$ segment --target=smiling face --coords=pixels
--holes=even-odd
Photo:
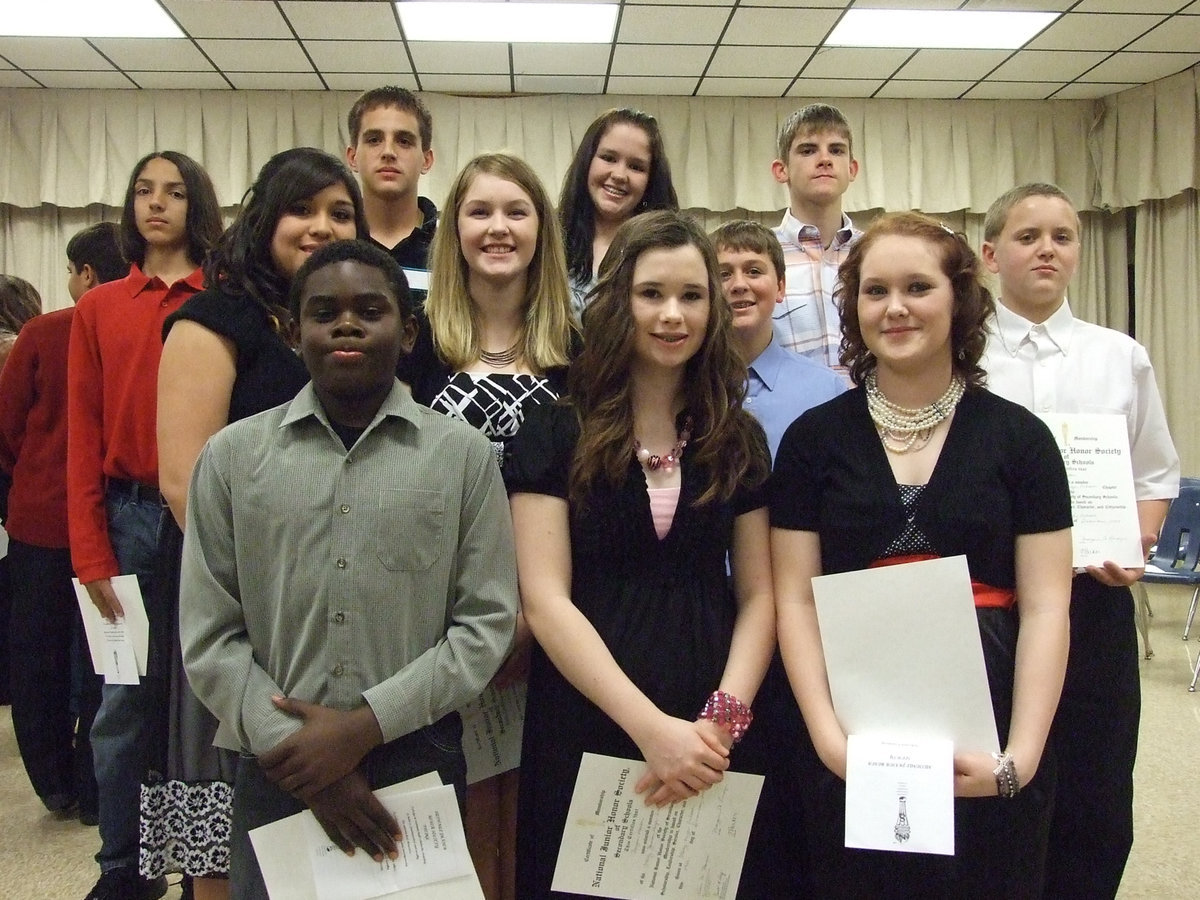
[[[297,202],[284,211],[277,222],[271,244],[272,261],[280,273],[291,279],[315,249],[332,241],[352,239],[357,236],[354,205],[346,186],[340,182],[335,182],[311,197]]]
[[[755,339],[769,334],[773,326],[773,313],[775,305],[783,300],[785,283],[766,254],[750,250],[718,247],[717,254],[724,296],[733,313],[732,322],[737,336],[747,338],[754,344]]]
[[[349,409],[364,414],[368,409],[367,423],[391,390],[399,357],[411,350],[415,336],[415,322],[402,317],[391,285],[381,270],[354,259],[329,264],[309,274],[299,296],[298,340],[300,352],[317,393],[332,419],[354,425]]]
[[[147,247],[163,251],[169,251],[186,247],[187,243],[186,235],[188,200],[186,186],[177,166],[165,157],[153,157],[145,164],[134,183],[133,210],[138,231],[146,241]]]
[[[529,194],[516,183],[485,172],[481,172],[473,178],[458,207],[457,224],[461,251],[467,266],[469,283],[480,279],[491,282],[508,283],[515,279],[524,279],[537,249],[540,224],[535,205]]]
[[[840,199],[857,175],[858,163],[852,158],[848,139],[836,130],[800,131],[794,138],[786,160],[775,160],[771,169],[777,182],[788,186],[792,211],[825,207],[835,203],[840,204]]]
[[[395,106],[378,106],[363,112],[358,140],[354,146],[347,148],[346,158],[350,168],[360,176],[364,194],[387,199],[416,194],[419,177],[428,172],[434,161],[432,148],[422,148],[418,119],[414,114]]]
[[[1079,225],[1076,213],[1071,204],[1059,197],[1035,195],[1026,198],[1013,206],[999,235],[994,242],[984,242],[981,255],[988,271],[999,275],[1001,303],[1033,322],[1042,322],[1056,311],[1065,299],[1067,288],[1078,266],[1080,251]]]
[[[949,371],[952,360],[951,327],[955,295],[949,278],[943,271],[943,261],[938,249],[921,238],[902,235],[885,235],[876,240],[863,256],[857,307],[863,341],[876,358],[881,373],[922,374],[932,367],[943,366]]]
[[[633,215],[637,210],[645,194],[652,162],[651,140],[642,128],[625,122],[617,122],[610,127],[600,139],[588,170],[587,188],[598,219],[619,223]]]
[[[681,369],[700,349],[706,336],[710,302],[708,270],[703,256],[695,246],[687,245],[646,250],[635,261],[632,278],[631,310],[634,323],[634,370]]]

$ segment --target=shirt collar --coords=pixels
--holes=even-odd
[[[130,267],[127,283],[130,289],[130,295],[136,297],[146,289],[154,289],[156,285],[163,285],[168,289],[175,285],[165,285],[159,277],[146,275],[137,263],[132,263]],[[194,292],[202,291],[204,278],[202,268],[198,266],[187,276],[173,284],[184,284]]]
[[[414,401],[408,388],[398,380],[394,380],[392,388],[372,421],[364,431],[364,435],[372,430],[386,418],[398,418],[409,422],[419,429],[421,422],[421,407]],[[281,428],[288,427],[311,417],[316,419],[332,431],[328,416],[317,397],[310,380],[289,404],[280,424]]]
[[[767,389],[773,391],[780,377],[781,371],[786,359],[787,352],[780,343],[777,336],[773,331],[770,341],[761,353],[748,366]]]
[[[993,330],[998,336],[1008,354],[1015,357],[1021,345],[1036,326],[1030,321],[1009,309],[1001,303],[997,303]],[[1060,306],[1042,325],[1042,329],[1062,355],[1068,352],[1073,328],[1074,318],[1068,303],[1065,299]]]
[[[821,242],[820,233],[816,226],[804,223],[793,216],[789,209],[785,209],[780,229],[789,240],[798,245],[804,242]],[[842,213],[842,225],[836,232],[829,249],[836,250],[852,242],[861,233],[854,226],[852,221],[847,214]]]

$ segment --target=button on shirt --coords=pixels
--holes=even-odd
[[[989,340],[981,363],[988,374],[987,389],[1040,414],[1084,413],[1121,415],[1127,422],[1136,500],[1171,499],[1179,494],[1180,462],[1172,441],[1149,357],[1144,347],[1123,333],[1075,319],[1066,301],[1043,323],[1035,324],[999,304],[989,327]]]
[[[190,489],[180,592],[181,641],[191,686],[221,721],[217,745],[262,754],[298,728],[298,721],[273,709],[271,695],[284,695],[345,710],[369,703],[388,742],[429,724],[479,696],[509,651],[518,603],[512,530],[505,491],[489,442],[476,430],[417,405],[398,381],[377,416],[348,452],[308,386],[290,403],[229,426],[209,441],[197,464]]]
[[[810,408],[829,400],[848,389],[843,379],[828,368],[784,348],[773,333],[770,343],[749,366],[745,409],[755,416],[765,431],[773,461],[783,434],[793,421]]]
[[[773,230],[783,249],[786,271],[785,299],[774,315],[776,331],[783,346],[839,372],[849,386],[848,370],[839,364],[838,351],[841,337],[840,316],[834,298],[838,268],[847,256],[852,245],[862,234],[845,214],[829,248],[825,250],[819,230],[796,219],[790,211],[785,211],[782,223]]]

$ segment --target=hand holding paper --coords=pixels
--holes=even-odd
[[[330,839],[347,855],[353,855],[355,847],[363,848],[378,863],[386,856],[392,859],[397,857],[396,842],[401,839],[400,829],[395,819],[372,792],[366,777],[361,771],[356,770],[313,795],[309,802],[310,809]]]
[[[697,723],[660,714],[648,730],[644,739],[638,742],[649,768],[636,785],[635,793],[647,793],[645,804],[661,806],[676,800],[685,800],[721,781],[724,771],[728,766],[728,751],[722,743],[706,729],[697,728]]]
[[[124,610],[109,578],[101,578],[83,585],[93,603],[103,618],[111,622],[124,615]]]
[[[299,730],[259,757],[259,762],[265,774],[282,789],[307,802],[315,793],[324,789],[353,771],[370,750],[382,742],[382,734],[373,712],[368,704],[348,712],[289,698],[276,697],[272,700],[280,710],[304,720]]]

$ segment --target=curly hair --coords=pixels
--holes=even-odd
[[[981,262],[963,235],[952,231],[935,219],[917,212],[898,212],[884,215],[874,221],[854,245],[839,269],[835,294],[841,317],[840,363],[849,368],[853,381],[859,385],[877,366],[877,360],[868,348],[862,334],[858,310],[858,301],[864,258],[880,237],[895,236],[918,238],[938,249],[942,271],[950,281],[954,300],[950,333],[953,371],[964,379],[969,387],[980,388],[986,384],[986,373],[979,363],[986,345],[986,323],[995,310],[993,298],[981,279]]]
[[[626,477],[634,449],[632,392],[635,334],[632,305],[633,271],[640,256],[649,250],[693,246],[701,253],[707,270],[709,299],[707,325],[703,344],[686,365],[682,386],[686,411],[692,419],[692,441],[689,445],[689,462],[703,468],[708,479],[696,505],[730,498],[738,486],[761,484],[769,472],[761,429],[742,407],[747,372],[733,345],[730,307],[723,300],[715,250],[701,227],[678,211],[655,211],[631,218],[620,227],[603,262],[592,302],[583,312],[584,348],[570,369],[568,395],[580,421],[581,431],[569,477],[569,500],[581,508],[594,485],[602,481],[616,486]]]
[[[643,130],[650,146],[651,156],[646,188],[637,212],[656,210],[679,210],[679,205],[660,128],[653,115],[631,108],[614,108],[606,112],[591,123],[582,138],[564,178],[558,209],[564,235],[568,273],[573,280],[586,283],[591,280],[595,262],[592,257],[593,240],[595,236],[595,215],[593,203],[588,191],[588,173],[601,141],[615,124],[627,124]]]

